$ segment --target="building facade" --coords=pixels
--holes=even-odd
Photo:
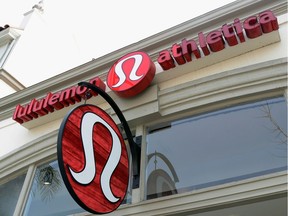
[[[80,208],[67,191],[60,174],[57,159],[57,141],[60,125],[65,115],[73,108],[84,103],[93,104],[104,110],[119,124],[119,120],[107,102],[98,96],[59,108],[51,111],[44,109],[46,113],[33,116],[31,108],[55,95],[60,96],[66,90],[76,89],[78,82],[94,80],[96,76],[106,83],[107,74],[112,65],[123,56],[134,51],[142,51],[148,54],[156,66],[156,74],[149,87],[139,94],[130,98],[119,97],[110,89],[106,87],[106,93],[110,95],[118,105],[130,126],[133,136],[141,148],[140,171],[139,179],[133,176],[131,161],[131,175],[125,200],[119,208],[107,215],[169,215],[222,216],[241,215],[282,216],[287,214],[287,1],[259,1],[246,0],[237,1],[193,19],[136,43],[86,63],[53,77],[37,83],[0,99],[0,135],[1,139],[0,156],[0,215],[94,215]]]

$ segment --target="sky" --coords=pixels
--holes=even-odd
[[[44,0],[44,15],[46,20],[57,25],[63,25],[74,38],[84,59],[88,61],[131,44],[139,41],[167,29],[217,8],[232,2],[234,0],[223,0],[219,1],[209,0],[194,1],[188,0],[175,1],[171,0],[147,0],[143,1],[129,0],[107,0],[103,1],[91,0]],[[19,27],[23,18],[25,13],[31,10],[33,6],[39,2],[38,0],[0,0],[1,4],[0,21],[0,26],[7,24],[13,27]]]

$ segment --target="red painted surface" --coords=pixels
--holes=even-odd
[[[118,96],[123,97],[131,97],[136,95],[140,93],[146,89],[150,84],[154,78],[156,69],[155,65],[147,54],[143,52],[133,52],[124,56],[117,61],[113,65],[110,69],[107,76],[107,84],[111,90],[115,92]]]
[[[66,116],[61,126],[58,139],[58,160],[63,180],[67,188],[71,195],[80,206],[90,212],[103,214],[113,211],[119,206],[125,197],[127,189],[129,177],[129,165],[128,156],[125,144],[121,134],[117,126],[108,114],[99,108],[93,105],[83,105],[78,107]],[[101,177],[105,166],[108,162],[111,152],[113,143],[112,140],[111,132],[104,124],[97,122],[93,127],[93,136],[90,138],[93,139],[93,150],[96,167],[96,172],[95,176],[90,183],[84,184],[79,183],[71,174],[70,169],[76,172],[81,172],[87,164],[84,151],[84,146],[81,135],[81,123],[83,120],[83,116],[88,113],[91,113],[96,115],[105,121],[110,126],[120,139],[121,143],[121,156],[118,164],[112,174],[109,185],[114,196],[120,199],[116,202],[110,202],[105,196],[101,188]]]

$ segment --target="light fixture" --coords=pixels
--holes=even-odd
[[[54,176],[53,171],[51,168],[47,167],[41,170],[42,176],[43,176],[42,181],[44,185],[48,185],[52,184],[53,176]]]

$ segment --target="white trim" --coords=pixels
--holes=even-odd
[[[33,164],[30,166],[29,166],[25,179],[24,183],[23,184],[22,189],[20,193],[16,207],[13,215],[16,216],[21,215],[21,211],[22,213],[25,207],[26,202],[30,193],[30,190],[32,186],[35,172],[36,168],[37,167]]]
[[[20,170],[28,169],[29,166],[34,163],[40,163],[44,160],[51,160],[56,158],[56,151],[57,153],[56,144],[57,140],[58,130],[50,133],[35,140],[8,154],[0,158],[0,180],[5,179],[5,177],[11,175],[16,172]]]
[[[264,97],[270,94],[272,95],[279,94],[279,90],[283,95],[284,93],[283,89],[287,87],[287,58],[273,60],[224,72],[195,80],[186,82],[180,85],[170,87],[159,91],[159,107],[161,115],[166,115],[181,111],[188,109],[200,107],[205,105],[212,104],[216,102],[232,100],[236,98],[241,102],[241,97],[245,96],[245,97],[269,91]]]
[[[118,210],[108,215],[142,216],[167,215],[174,215],[178,213],[190,212],[207,209],[207,208],[225,205],[230,205],[242,201],[248,201],[254,199],[258,199],[278,194],[284,194],[287,190],[287,172],[281,172],[237,182],[230,183],[222,185],[203,189],[186,193],[180,194],[144,201],[140,203],[120,206]],[[85,213],[80,215],[87,216],[93,214]]]

